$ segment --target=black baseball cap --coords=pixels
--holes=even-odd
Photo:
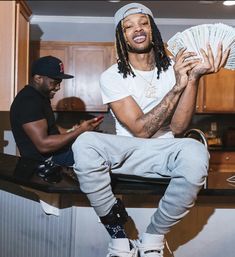
[[[37,75],[46,76],[50,78],[57,79],[69,79],[74,77],[74,76],[67,74],[64,73],[64,66],[61,60],[53,56],[46,56],[42,57],[33,62],[31,69],[31,74],[32,76]]]

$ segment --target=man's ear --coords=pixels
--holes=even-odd
[[[33,81],[37,84],[41,84],[43,80],[43,76],[39,75],[37,75],[37,74],[33,76]]]

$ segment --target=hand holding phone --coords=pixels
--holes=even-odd
[[[103,119],[104,117],[104,115],[100,115],[95,118],[97,120],[95,121],[99,121]]]

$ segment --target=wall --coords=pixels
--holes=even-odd
[[[40,39],[44,41],[64,41],[85,42],[89,41],[94,42],[107,42],[114,41],[115,29],[114,30],[113,18],[109,17],[104,18],[100,17],[76,17],[72,16],[68,17],[62,16],[57,17],[55,16],[32,16],[31,21],[31,39],[36,40]],[[175,34],[180,31],[182,31],[189,27],[201,24],[222,22],[228,25],[235,26],[235,20],[224,20],[216,19],[218,20],[182,19],[157,19],[156,17],[155,21],[161,33],[164,43],[168,40]]]
[[[0,151],[1,153],[5,152],[4,153],[15,155],[16,153],[16,148],[15,143],[11,130],[9,115],[9,112],[0,112]]]

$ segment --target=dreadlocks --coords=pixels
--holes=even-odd
[[[132,74],[133,78],[135,75],[133,71],[130,66],[129,62],[127,49],[123,31],[122,26],[122,22],[120,21],[116,29],[116,50],[118,59],[117,61],[118,65],[119,73],[123,73],[123,78],[126,78],[127,76]]]
[[[153,19],[150,15],[147,15],[147,16],[149,20],[152,31],[152,42],[157,70],[157,78],[159,78],[161,71],[163,71],[167,70],[170,65],[170,60],[166,53],[163,42],[161,36],[161,35]],[[122,26],[122,21],[120,21],[116,29],[116,46],[117,60],[119,72],[123,74],[123,78],[127,78],[127,75],[131,75],[135,78],[135,75],[129,63],[128,54],[126,43]]]

